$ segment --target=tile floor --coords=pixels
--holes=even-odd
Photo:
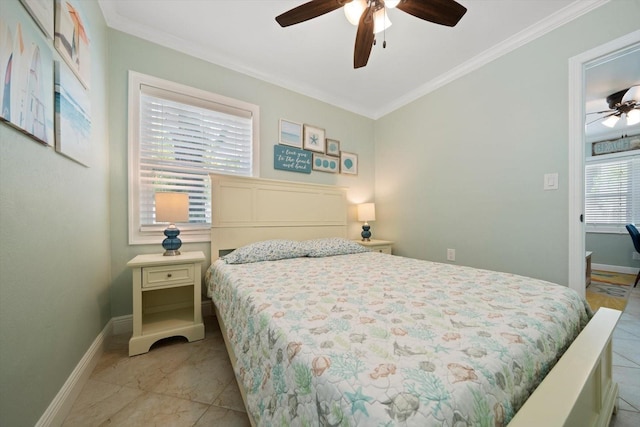
[[[204,340],[188,344],[181,338],[164,340],[155,344],[149,353],[128,358],[128,335],[118,335],[110,338],[105,352],[72,408],[63,426],[137,426],[218,426],[223,427],[250,426],[216,320],[212,317],[205,317],[206,336]],[[620,388],[619,409],[612,419],[610,427],[640,427],[640,286],[633,290],[628,304],[614,333],[614,377]]]
[[[204,426],[237,427],[250,425],[217,322],[213,316],[205,316],[205,340],[189,343],[183,338],[170,338],[156,343],[148,353],[132,357],[128,357],[128,342],[130,334],[112,336],[108,341],[107,348],[73,406],[62,426],[173,426]]]

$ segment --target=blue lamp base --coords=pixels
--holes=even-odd
[[[361,232],[362,240],[363,241],[370,241],[371,234],[370,230],[370,226],[366,223],[362,226],[363,231]]]
[[[179,249],[182,244],[181,240],[177,237],[180,233],[179,229],[174,225],[164,230],[164,234],[166,237],[162,243],[163,248],[165,249],[164,256],[173,256],[180,255]]]

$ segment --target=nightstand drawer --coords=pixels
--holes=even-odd
[[[146,267],[142,269],[142,288],[149,288],[165,286],[169,286],[174,284],[185,283],[194,281],[194,264],[179,264],[178,265],[151,267]]]
[[[371,247],[371,250],[377,252],[389,254],[392,254],[392,247],[390,246],[378,246],[374,247]]]
[[[365,247],[374,252],[376,252],[388,254],[392,254],[392,249],[394,242],[392,241],[371,239],[370,241],[354,240],[357,243]]]

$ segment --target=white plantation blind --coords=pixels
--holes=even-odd
[[[189,241],[189,235],[200,234],[201,238],[190,241],[208,240],[211,217],[211,204],[208,174],[213,172],[232,175],[251,176],[257,171],[253,160],[256,149],[257,106],[131,72],[135,78],[130,78],[130,108],[138,110],[130,120],[130,183],[130,193],[135,196],[129,202],[138,209],[130,209],[130,243],[146,243],[159,240],[143,237],[160,236],[166,225],[155,223],[154,194],[158,191],[184,192],[189,194],[189,222],[179,224],[182,241]]]
[[[585,171],[585,219],[587,231],[618,232],[626,232],[624,226],[629,223],[640,223],[640,155],[611,156],[602,159],[594,157],[587,160]]]

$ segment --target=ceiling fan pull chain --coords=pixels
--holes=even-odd
[[[384,8],[384,20],[385,22],[383,28],[383,49],[386,48],[386,30],[387,24],[386,26],[387,14],[387,10],[385,6]]]

